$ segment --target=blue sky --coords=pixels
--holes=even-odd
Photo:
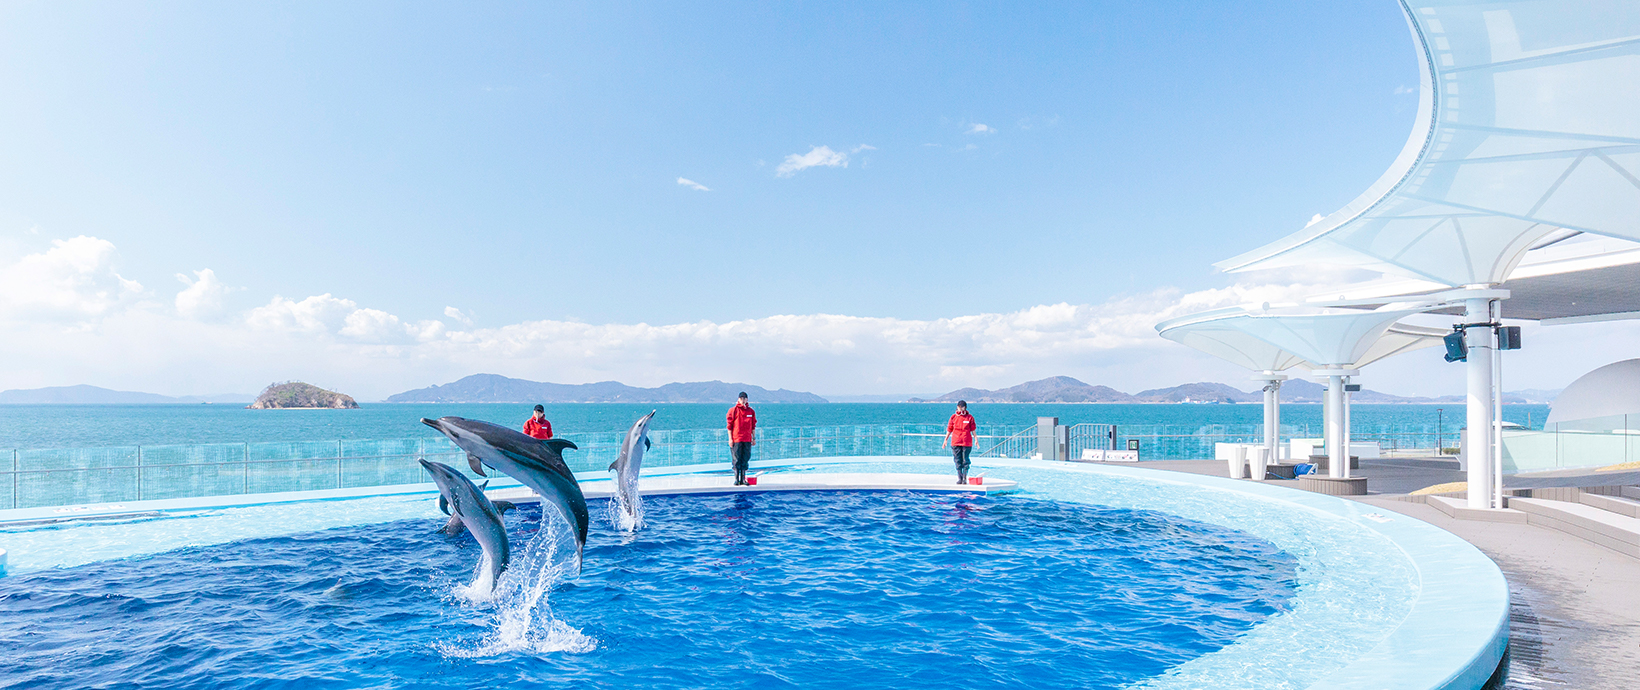
[[[1357,196],[1389,165],[1411,128],[1417,76],[1407,27],[1394,1],[1357,2],[969,4],[858,3],[5,3],[0,14],[0,265],[30,284],[0,317],[42,342],[9,353],[31,365],[0,370],[0,388],[86,383],[177,393],[253,391],[270,379],[323,378],[376,397],[481,371],[560,381],[728,378],[838,393],[929,392],[1064,373],[1132,389],[1238,374],[1184,352],[1180,364],[1135,372],[1145,348],[1175,348],[1126,324],[1122,342],[1064,350],[1040,330],[1026,349],[995,349],[975,334],[1042,320],[1029,310],[1066,304],[1054,318],[1143,320],[1185,297],[1234,285],[1209,264],[1290,233]],[[747,323],[734,346],[690,346],[734,332]],[[914,345],[901,334],[905,322],[926,325]],[[964,322],[984,315],[1013,315],[965,331]]]

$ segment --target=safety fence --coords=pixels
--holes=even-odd
[[[417,459],[441,462],[467,471],[466,455],[441,435],[410,439],[309,441],[0,450],[0,509],[370,487],[431,482]],[[760,428],[753,460],[783,460],[822,457],[939,455],[945,453],[943,424],[891,424]],[[1059,457],[1080,458],[1082,448],[1138,449],[1143,460],[1213,458],[1215,442],[1260,442],[1264,434],[1261,425],[1201,426],[1079,424],[1054,431],[1066,450]],[[654,430],[644,462],[647,467],[729,463],[728,432],[723,429]],[[1056,457],[1052,451],[1044,452],[1040,427],[980,426],[975,443],[974,456],[1005,458]],[[575,472],[602,472],[618,456],[624,432],[563,434],[579,447],[563,455]],[[1384,440],[1389,448],[1436,448],[1435,430],[1355,429],[1356,440]],[[1308,436],[1311,430],[1304,426],[1283,426],[1283,436]],[[514,483],[504,477],[495,477],[493,487]]]

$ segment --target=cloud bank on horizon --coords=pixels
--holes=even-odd
[[[117,271],[117,249],[107,240],[83,236],[53,242],[51,248],[0,264],[0,324],[10,336],[0,342],[0,357],[13,365],[0,370],[0,389],[78,384],[179,395],[254,391],[270,380],[315,380],[368,400],[481,372],[566,383],[618,380],[635,386],[710,379],[737,380],[825,394],[939,392],[967,386],[997,388],[1058,374],[1132,390],[1204,380],[1244,383],[1245,371],[1157,337],[1153,325],[1167,318],[1223,306],[1292,300],[1324,289],[1328,283],[1293,276],[1274,282],[1244,281],[1190,293],[1168,288],[1093,304],[1047,304],[1012,311],[923,320],[826,314],[779,315],[724,322],[601,324],[546,320],[478,328],[470,311],[444,306],[441,319],[409,319],[326,293],[295,299],[275,295],[256,307],[234,311],[226,306],[232,289],[209,268],[176,275],[182,288],[171,295],[124,278]],[[1549,379],[1512,378],[1512,387],[1558,387],[1598,365],[1626,357],[1616,345],[1629,338],[1588,339],[1582,327],[1560,327],[1529,334],[1532,371]],[[1426,395],[1461,391],[1461,369],[1407,356],[1374,366],[1367,374],[1376,387]],[[1593,325],[1640,332],[1632,323]]]

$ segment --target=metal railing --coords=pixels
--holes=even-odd
[[[408,439],[134,446],[60,449],[0,450],[0,509],[368,487],[430,482],[416,459],[436,460],[466,471],[465,455],[444,437]],[[836,456],[943,456],[943,424],[890,424],[760,428],[753,460],[778,460]],[[1189,426],[1077,424],[1065,430],[1066,458],[1078,459],[1083,448],[1125,448],[1137,440],[1142,460],[1213,458],[1215,442],[1262,442],[1261,425]],[[725,429],[655,430],[644,464],[650,467],[728,463],[731,458]],[[1024,427],[980,426],[975,451],[979,457],[1031,458],[1039,452],[1038,426]],[[565,460],[576,472],[603,472],[618,454],[624,432],[565,433],[580,449],[566,452]],[[1397,430],[1356,428],[1356,440],[1381,440],[1388,450],[1435,447],[1437,432],[1432,429]],[[1284,426],[1283,437],[1308,437],[1308,426]],[[1610,457],[1640,457],[1626,442],[1623,454],[1605,454]],[[1505,436],[1506,456],[1520,445]],[[1456,445],[1454,432],[1444,435]],[[501,476],[492,486],[509,482]]]

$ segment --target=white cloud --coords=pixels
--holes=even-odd
[[[850,151],[853,153],[858,153],[863,151],[872,150],[877,150],[877,148],[873,146],[865,144],[860,145],[855,147]]]
[[[1314,214],[1311,219],[1307,222],[1305,228],[1313,225],[1324,220],[1324,216],[1321,214]]]
[[[124,284],[110,269],[112,245],[93,238],[76,238],[7,268],[0,276],[11,282],[16,266],[28,266],[28,277],[88,277],[89,289],[70,279],[67,306],[21,312],[7,290],[6,337],[0,339],[0,360],[28,364],[0,369],[0,389],[83,383],[170,394],[255,390],[272,380],[322,380],[366,401],[479,372],[571,383],[614,379],[638,386],[714,378],[821,392],[945,391],[965,386],[994,388],[1061,374],[1130,391],[1213,379],[1250,389],[1245,371],[1156,336],[1153,325],[1168,318],[1228,305],[1289,302],[1359,280],[1359,274],[1314,268],[1246,274],[1224,287],[1192,292],[1164,289],[1087,304],[1043,304],[1013,311],[928,319],[793,313],[724,322],[702,321],[666,324],[592,324],[565,320],[531,321],[490,328],[472,328],[470,315],[447,306],[442,315],[468,327],[458,331],[438,320],[413,320],[326,293],[298,300],[276,297],[252,310],[222,313],[216,321],[190,318],[186,313],[203,307],[211,287],[192,308],[120,299]],[[1508,356],[1510,388],[1556,388],[1603,363],[1632,356],[1624,344],[1640,337],[1640,322],[1528,329],[1529,348]],[[1375,390],[1420,395],[1462,393],[1463,367],[1447,366],[1436,355],[1411,354],[1374,365],[1365,382]],[[184,292],[217,280],[199,270]],[[73,328],[63,328],[63,313],[80,320]],[[98,283],[114,292],[99,298]]]
[[[1396,87],[1393,91],[1394,95],[1401,95],[1414,94],[1418,90],[1414,87],[1405,85],[1401,85]]]
[[[689,187],[698,191],[707,192],[712,190],[701,184],[679,176],[676,184]]]
[[[965,132],[965,134],[989,134],[997,132],[995,128],[979,123],[973,123]]]
[[[219,315],[223,310],[225,299],[230,290],[217,278],[212,270],[207,268],[194,272],[193,279],[184,274],[176,274],[176,278],[187,287],[178,293],[175,299],[175,306],[178,313],[185,318],[194,319],[208,319]]]
[[[124,305],[133,303],[144,294],[142,286],[135,281],[125,279],[113,269],[114,245],[106,240],[85,236],[80,236],[67,240],[54,240],[50,249],[40,253],[26,255],[11,265],[0,267],[0,318],[10,317],[56,321],[77,321],[97,317]]]
[[[776,169],[776,175],[780,177],[790,177],[803,170],[813,167],[848,167],[848,153],[835,151],[826,146],[814,146],[807,154],[791,154],[786,156],[784,160]]]

